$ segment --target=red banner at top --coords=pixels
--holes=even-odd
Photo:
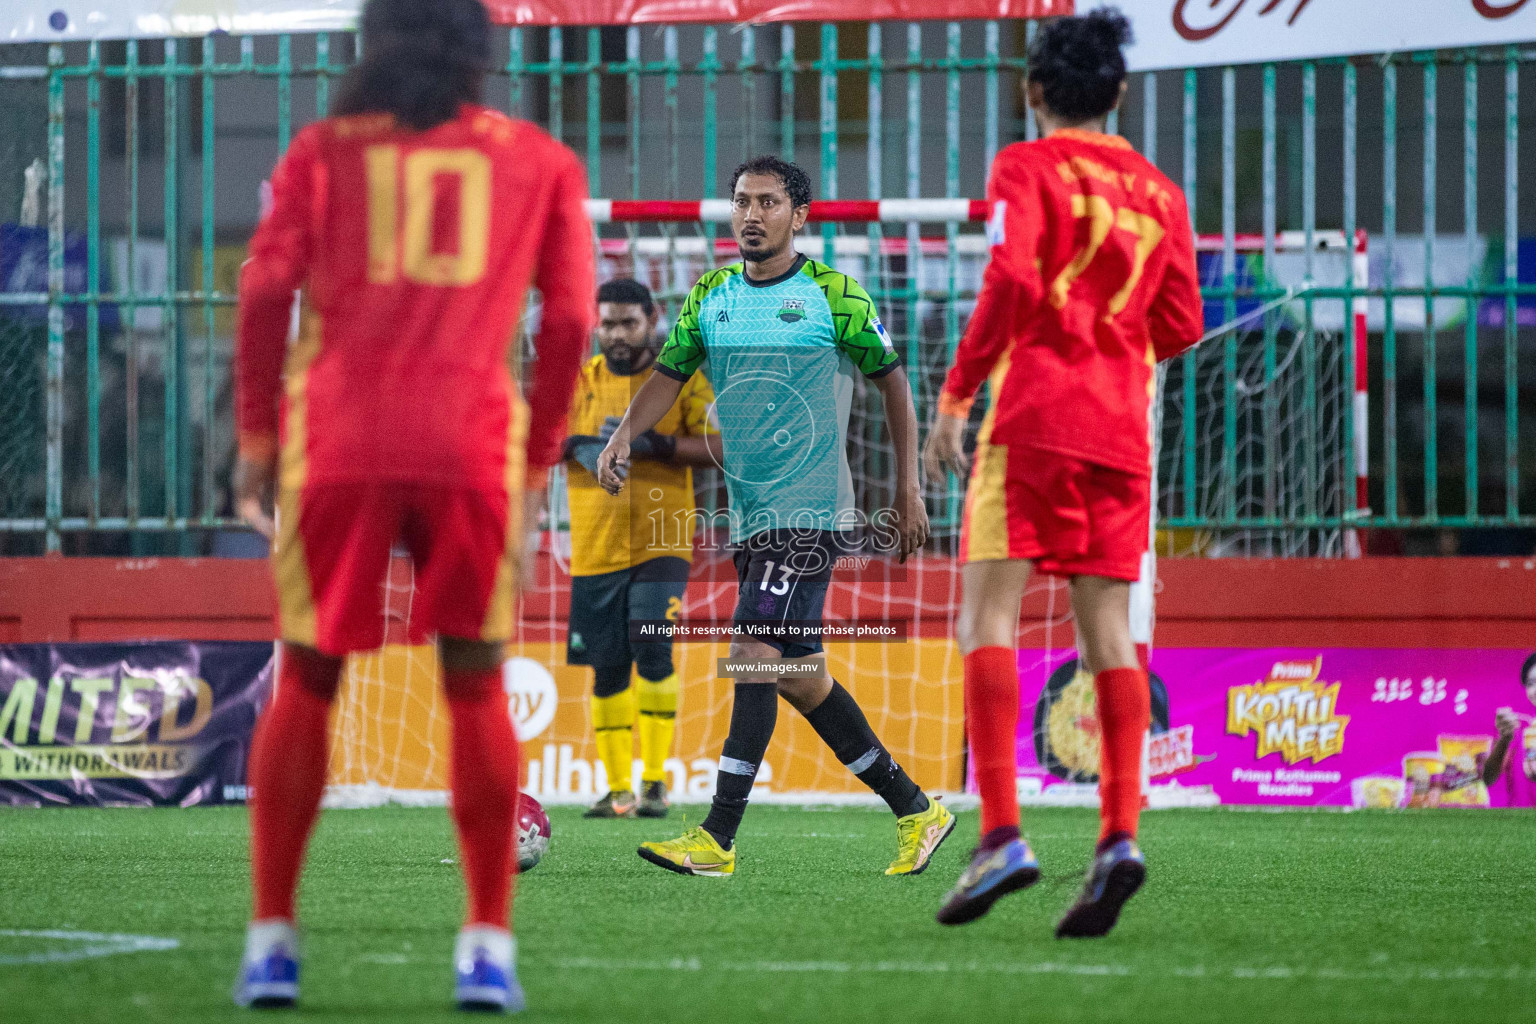
[[[804,21],[904,21],[937,20],[949,21],[1036,18],[1073,14],[1075,0],[485,0],[496,22],[511,25],[624,25],[638,23],[759,23]]]
[[[55,0],[0,5],[12,9],[0,14],[0,42],[49,41],[206,35],[217,32],[239,35],[250,33],[353,31],[364,0]],[[494,19],[504,25],[549,26],[628,25],[638,23],[760,23],[794,21],[944,20],[949,21],[1034,18],[1073,14],[1074,0],[769,0],[484,0]],[[1510,0],[1477,0],[1484,3]]]

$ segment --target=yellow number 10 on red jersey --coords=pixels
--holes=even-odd
[[[368,280],[374,284],[394,284],[399,277],[416,284],[445,287],[461,287],[475,284],[486,274],[490,227],[489,221],[492,167],[489,157],[477,149],[425,149],[412,152],[403,159],[404,198],[403,209],[401,199],[402,159],[398,145],[377,145],[365,150],[369,203],[369,243]],[[458,252],[438,252],[433,249],[438,179],[441,175],[455,178],[458,189]]]

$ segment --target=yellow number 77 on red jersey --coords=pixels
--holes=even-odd
[[[1076,193],[1071,196],[1071,207],[1074,218],[1086,218],[1090,221],[1088,242],[1073,258],[1052,283],[1048,298],[1054,309],[1065,308],[1071,286],[1087,269],[1113,230],[1118,229],[1136,237],[1131,273],[1119,291],[1110,299],[1106,319],[1111,319],[1124,310],[1143,274],[1148,258],[1166,234],[1164,227],[1151,215],[1126,208],[1114,208],[1104,196]]]

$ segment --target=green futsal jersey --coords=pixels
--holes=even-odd
[[[655,364],[656,371],[684,382],[701,369],[714,387],[730,505],[731,540],[737,543],[767,529],[853,529],[861,526],[854,511],[852,480],[846,456],[846,437],[856,373],[878,379],[901,363],[866,291],[851,278],[822,263],[800,256],[790,271],[771,280],[752,281],[739,263],[706,273],[692,289]]]

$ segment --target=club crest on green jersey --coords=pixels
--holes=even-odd
[[[785,299],[782,306],[777,315],[781,321],[791,324],[799,322],[805,318],[804,300],[798,299]]]

